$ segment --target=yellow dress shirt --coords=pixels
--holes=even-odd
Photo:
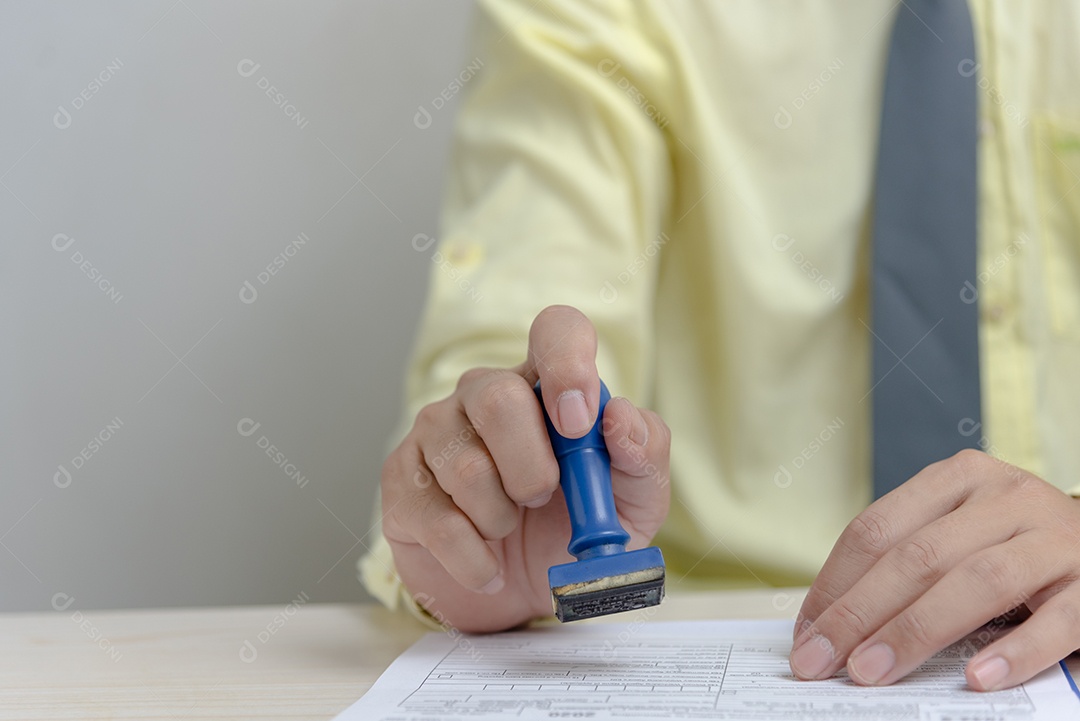
[[[671,514],[656,539],[667,557],[669,586],[700,584],[731,586],[810,584],[845,525],[871,501],[870,442],[869,227],[885,63],[894,15],[904,7],[893,0],[774,0],[676,1],[487,0],[478,4],[473,53],[482,69],[465,85],[440,233],[410,241],[433,262],[427,306],[409,373],[402,436],[420,407],[451,393],[460,374],[474,366],[510,366],[524,359],[528,329],[537,312],[553,302],[574,305],[591,318],[600,336],[599,371],[614,393],[657,411],[672,428]],[[984,426],[966,429],[991,452],[1068,490],[1080,484],[1080,17],[1080,3],[1066,0],[973,0],[978,56],[956,68],[980,88],[980,233],[977,277],[955,291],[979,302]],[[367,588],[390,607],[405,601],[385,539],[379,538],[359,566]]]

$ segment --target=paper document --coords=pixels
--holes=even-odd
[[[934,657],[909,677],[890,687],[860,688],[843,675],[824,681],[803,682],[793,678],[788,663],[792,626],[790,621],[643,622],[629,617],[627,622],[555,627],[483,636],[429,633],[395,661],[361,700],[337,717],[341,721],[409,721],[575,719],[721,719],[731,721],[871,720],[952,721],[1057,721],[1080,718],[1080,698],[1064,666],[1056,665],[1021,687],[983,694],[967,688],[963,667],[979,646],[977,638],[958,643]]]

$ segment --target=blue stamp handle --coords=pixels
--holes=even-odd
[[[596,422],[587,434],[578,439],[568,439],[557,432],[544,405],[539,381],[533,388],[541,405],[549,438],[560,469],[560,484],[566,500],[572,531],[568,551],[580,560],[623,552],[630,537],[618,521],[611,483],[611,463],[604,436],[602,418],[611,393],[601,380],[600,403]]]

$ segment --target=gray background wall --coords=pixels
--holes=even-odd
[[[73,596],[76,608],[287,602],[304,592],[311,601],[364,599],[354,566],[367,541],[373,492],[399,404],[402,370],[423,298],[429,260],[410,246],[416,233],[433,234],[456,97],[438,111],[430,103],[468,64],[465,40],[471,6],[460,0],[290,2],[185,0],[44,3],[28,0],[0,4],[0,349],[0,610],[46,609],[57,592]],[[421,129],[413,119],[422,104],[431,112],[431,126]],[[283,467],[261,447],[272,443],[288,461]]]

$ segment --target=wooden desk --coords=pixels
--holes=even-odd
[[[427,630],[410,618],[373,605],[310,605],[288,608],[280,606],[138,611],[77,611],[72,607],[54,613],[0,614],[0,719],[330,719],[361,696],[392,661]],[[806,589],[785,590],[713,592],[669,597],[652,618],[658,620],[725,618],[793,618]],[[1080,675],[1080,661],[1072,662],[1073,673]]]

